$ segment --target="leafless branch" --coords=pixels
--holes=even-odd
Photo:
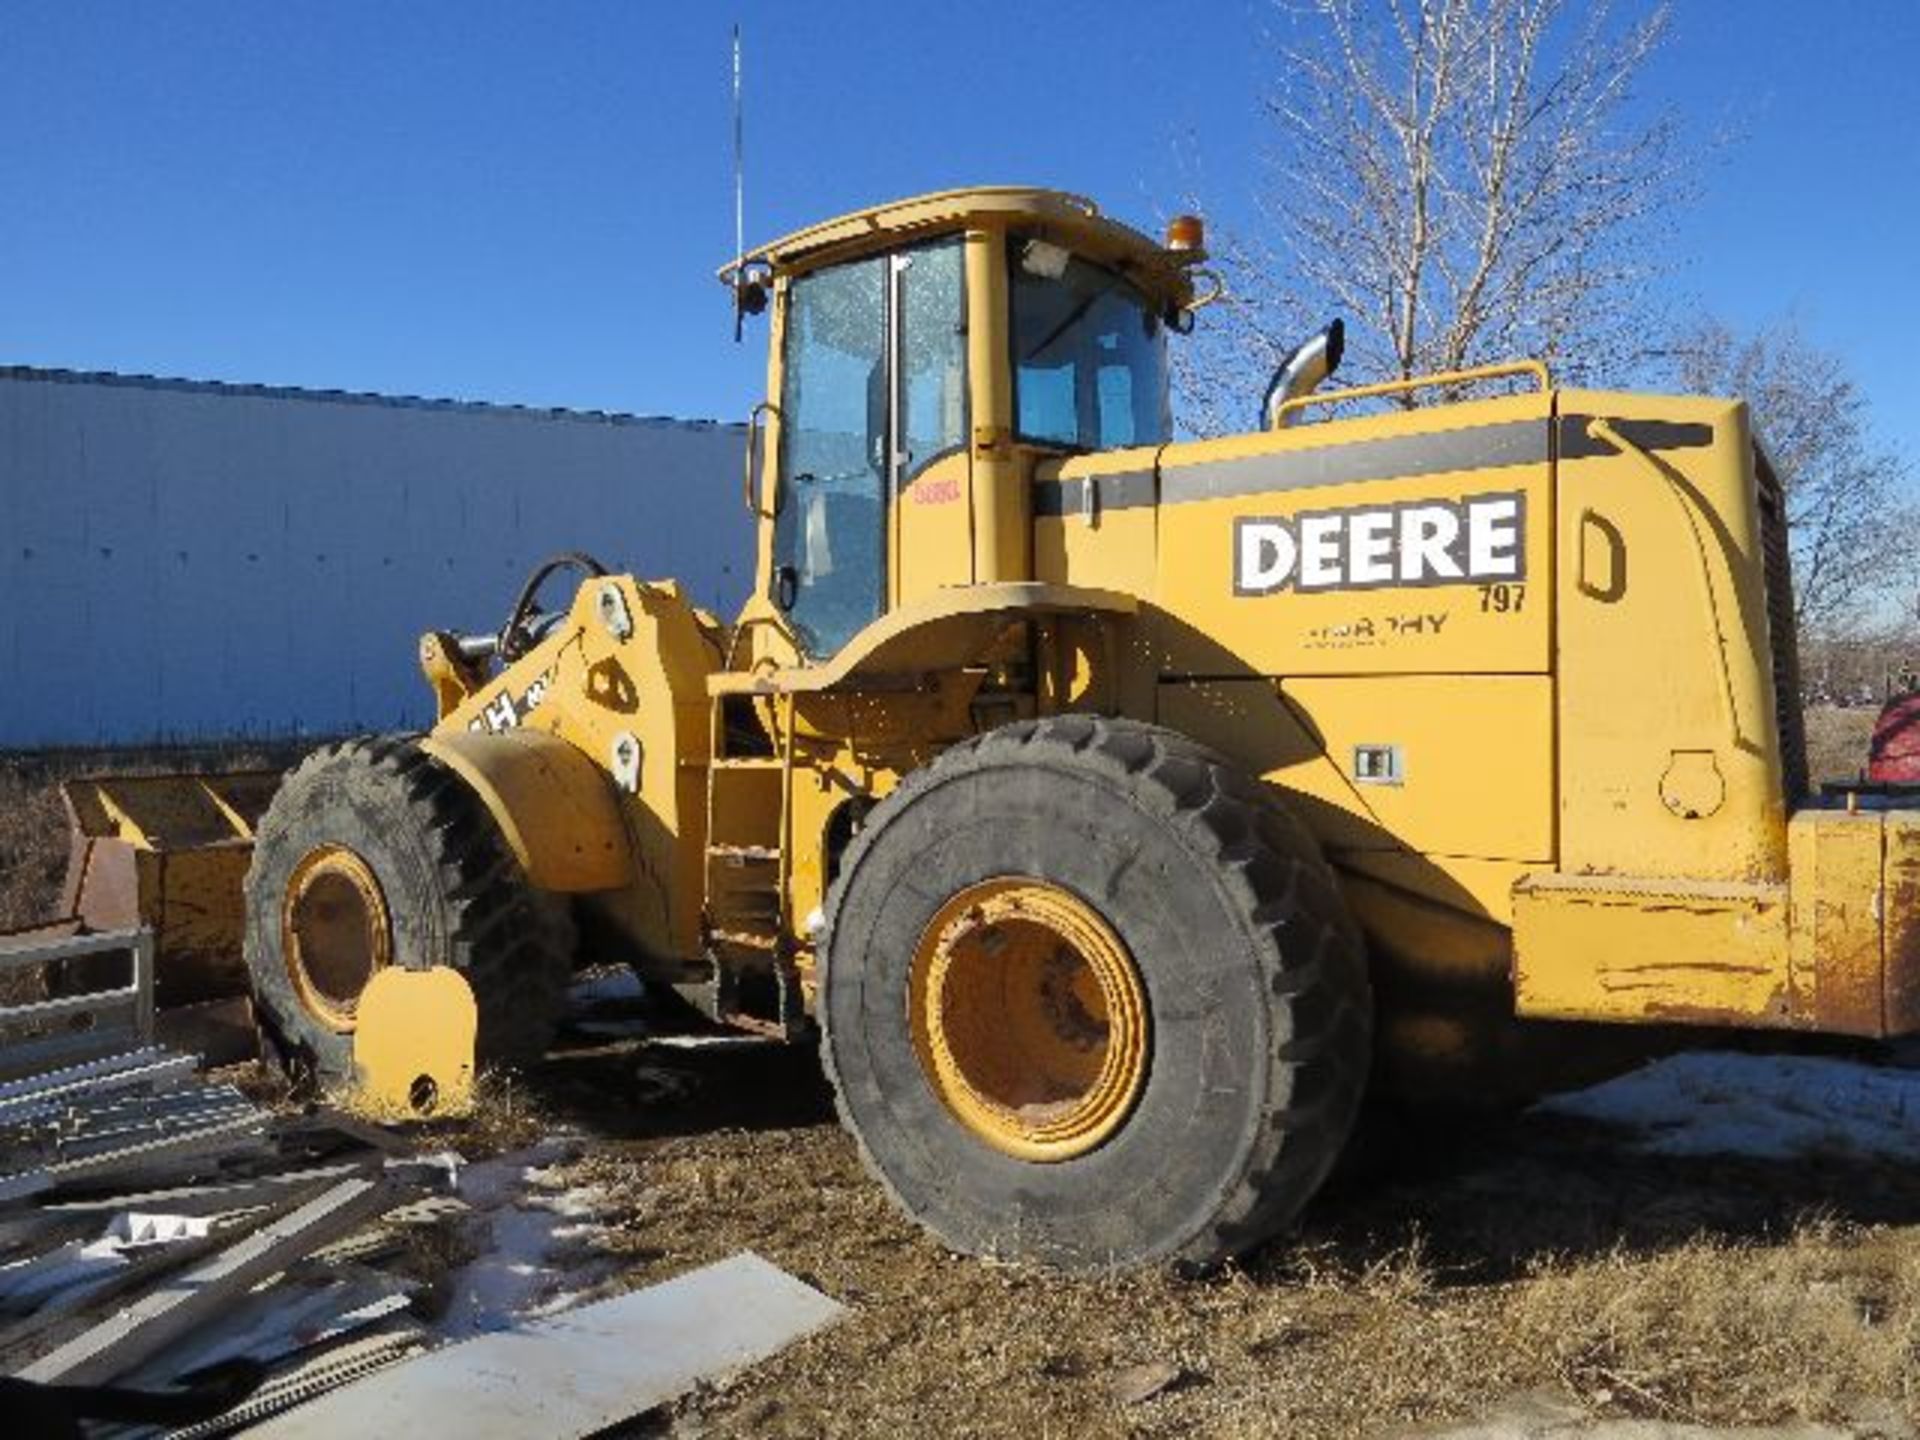
[[[1672,379],[1684,390],[1740,396],[1751,403],[1758,436],[1786,490],[1799,627],[1810,637],[1832,637],[1884,619],[1888,601],[1912,593],[1916,569],[1911,540],[1917,518],[1907,485],[1907,465],[1897,453],[1875,447],[1869,429],[1867,403],[1841,357],[1811,344],[1790,322],[1741,338],[1718,322],[1705,322],[1682,336],[1672,357]]]
[[[1689,190],[1682,137],[1670,115],[1638,109],[1632,86],[1668,30],[1665,4],[1626,21],[1600,0],[1278,0],[1277,76],[1265,110],[1272,129],[1257,209],[1261,221],[1246,234],[1215,236],[1215,250],[1236,296],[1181,358],[1177,374],[1188,425],[1202,432],[1243,427],[1271,361],[1337,313],[1348,320],[1348,371],[1357,380],[1398,378],[1532,354],[1574,379],[1618,373],[1643,358],[1645,281],[1658,267],[1663,216]]]

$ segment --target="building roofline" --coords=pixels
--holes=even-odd
[[[0,365],[0,380],[129,388],[234,397],[377,406],[415,410],[496,415],[503,417],[559,420],[589,423],[697,430],[742,428],[739,422],[642,415],[610,411],[528,406],[518,404],[204,380],[104,371],[88,371],[20,365]]]

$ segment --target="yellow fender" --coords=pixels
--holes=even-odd
[[[467,731],[436,734],[421,742],[421,749],[453,770],[485,803],[534,887],[558,892],[575,893],[617,889],[632,884],[636,871],[631,841],[612,778],[581,750],[552,734],[526,729],[514,729],[492,734]]]

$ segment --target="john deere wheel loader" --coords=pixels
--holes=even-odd
[[[381,967],[455,966],[473,986],[483,1060],[528,1060],[547,1042],[574,951],[630,959],[656,993],[688,996],[723,1023],[821,1044],[847,1127],[897,1202],[951,1246],[1080,1267],[1210,1264],[1259,1242],[1297,1213],[1335,1164],[1367,1085],[1430,1094],[1501,1086],[1551,1019],[1771,1027],[1880,1037],[1920,1029],[1920,813],[1871,788],[1814,798],[1804,773],[1781,491],[1740,402],[1560,389],[1532,362],[1328,392],[1339,328],[1305,343],[1269,385],[1254,429],[1226,440],[1173,440],[1167,350],[1212,293],[1197,222],[1182,218],[1161,244],[1063,193],[992,187],[913,198],[819,225],[750,253],[721,273],[743,311],[771,310],[769,389],[751,424],[744,501],[759,535],[755,591],[730,627],[692,607],[677,588],[565,558],[585,573],[565,610],[541,614],[533,584],[500,636],[427,635],[420,654],[441,718],[429,735],[361,740],[317,754],[285,781],[261,820],[246,886],[248,963],[259,1008],[284,1054],[332,1076],[349,1065],[357,995]]]

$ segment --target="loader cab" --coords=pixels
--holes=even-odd
[[[886,613],[950,587],[1032,578],[1031,487],[1034,466],[1049,457],[1162,442],[1170,437],[1166,337],[1191,294],[1185,267],[1191,260],[1099,215],[1088,202],[1046,191],[997,188],[923,197],[826,223],[751,254],[773,295],[768,398],[751,438],[749,497],[761,531],[756,591],[741,619],[755,630],[754,651],[781,664],[825,662]],[[732,284],[743,271],[737,265],[721,273]]]

